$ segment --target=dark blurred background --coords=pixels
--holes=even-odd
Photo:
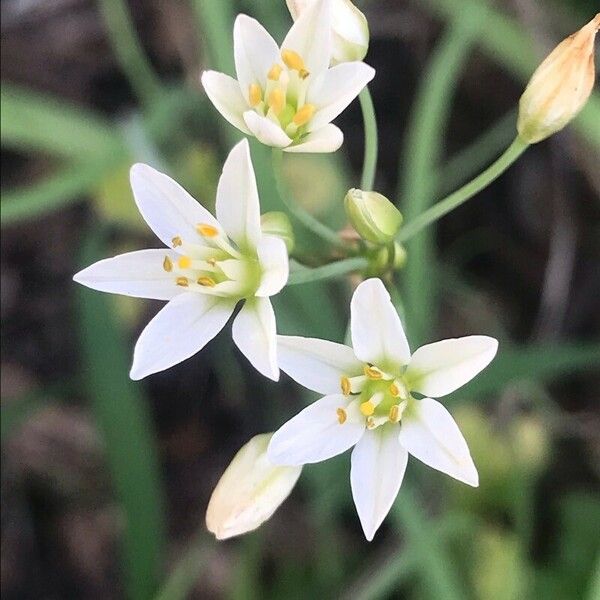
[[[199,85],[199,71],[210,67],[232,73],[232,20],[241,10],[261,20],[279,42],[291,23],[283,0],[98,1],[76,0],[2,0],[2,126],[2,595],[10,598],[382,598],[519,600],[529,598],[600,599],[599,393],[600,385],[600,101],[597,90],[583,115],[566,130],[532,148],[497,182],[407,246],[408,263],[396,279],[413,345],[455,335],[486,333],[501,339],[501,350],[491,369],[447,402],[469,443],[481,476],[481,488],[472,491],[412,460],[394,509],[371,544],[365,542],[351,501],[347,456],[306,468],[292,496],[261,529],[240,539],[217,544],[202,528],[211,491],[238,448],[257,432],[272,431],[310,399],[286,378],[275,386],[253,372],[224,332],[196,357],[135,384],[126,377],[136,336],[161,304],[79,290],[70,278],[82,266],[125,249],[145,248],[154,241],[135,209],[128,183],[128,166],[141,160],[171,173],[210,209],[222,161],[238,134],[214,111]],[[375,186],[410,216],[469,179],[499,155],[515,135],[516,104],[531,72],[554,45],[591,19],[598,7],[595,1],[503,0],[482,13],[480,0],[357,1],[369,19],[372,41],[366,61],[378,70],[371,87],[380,129],[380,157]],[[332,226],[344,226],[342,199],[348,187],[357,187],[363,152],[362,118],[356,101],[337,121],[346,135],[342,151],[333,156],[309,155],[287,159],[286,172],[300,202]],[[352,281],[290,287],[277,300],[279,331],[343,340]],[[266,149],[251,145],[260,186],[263,211],[277,207]],[[318,243],[299,231],[300,248],[318,249]]]

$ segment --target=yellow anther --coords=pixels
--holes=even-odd
[[[345,409],[343,408],[338,408],[336,411],[338,422],[340,425],[345,423],[347,419],[347,413]]]
[[[390,386],[389,391],[392,396],[397,397],[400,395],[400,390],[398,386],[394,383],[393,382]]]
[[[399,421],[400,419],[400,410],[398,405],[394,405],[390,408],[389,415],[389,419],[390,421],[395,423]]]
[[[173,264],[171,260],[168,256],[165,256],[163,263],[163,269],[168,272],[172,271],[173,265]]]
[[[279,64],[275,63],[268,72],[267,77],[269,80],[278,81],[280,76],[283,69],[282,68]]]
[[[181,237],[177,236],[176,236],[172,238],[172,243],[174,247],[176,247],[181,246],[183,242],[182,241]]]
[[[364,368],[364,374],[369,378],[375,380],[379,380],[383,378],[383,374],[377,367],[371,366],[366,365]]]
[[[217,262],[215,258],[210,258],[206,261],[209,265],[214,266],[215,266]]]
[[[298,71],[300,79],[304,80],[305,79],[310,75],[309,71],[305,69],[301,69]]]
[[[365,416],[370,416],[374,413],[375,409],[375,405],[370,400],[365,402],[364,402],[360,405],[360,409],[361,413]]]
[[[268,105],[275,114],[275,115],[279,115],[283,109],[285,105],[285,95],[281,89],[278,88],[271,91],[268,97]]]
[[[201,235],[205,237],[211,238],[219,236],[219,230],[214,226],[207,224],[201,223],[196,226],[196,231]]]
[[[180,256],[177,262],[179,268],[182,269],[188,269],[192,266],[192,261],[190,257],[186,256]]]
[[[252,83],[249,87],[249,102],[252,107],[254,107],[259,104],[262,100],[262,91],[260,86],[256,83]]]
[[[215,280],[214,280],[210,277],[203,276],[198,278],[197,283],[202,286],[207,287],[215,287],[216,283]]]
[[[181,287],[188,287],[189,283],[187,277],[177,277],[176,281],[176,285],[177,285]]]
[[[302,58],[295,50],[285,49],[281,51],[281,56],[283,61],[288,68],[298,71],[306,71],[304,62]]]
[[[346,396],[348,396],[351,392],[351,386],[349,378],[345,376],[344,375],[341,379],[341,387],[342,393]]]
[[[305,125],[313,116],[315,112],[316,108],[313,104],[305,104],[302,108],[297,111],[293,118],[293,122],[298,126]]]
[[[369,429],[373,429],[375,426],[375,419],[372,417],[368,417],[367,422],[367,428]]]

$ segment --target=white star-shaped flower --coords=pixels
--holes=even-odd
[[[303,12],[291,28],[280,48],[267,31],[255,20],[245,15],[238,15],[234,27],[234,51],[237,80],[225,74],[213,71],[203,72],[201,79],[206,93],[217,109],[228,121],[247,135],[252,135],[266,145],[282,148],[289,152],[334,152],[343,143],[343,133],[330,122],[342,112],[375,75],[374,69],[359,61],[343,63],[329,69],[332,53],[331,0],[317,0]]]
[[[143,217],[157,236],[168,248],[135,251],[97,262],[73,276],[75,281],[96,290],[130,296],[169,301],[143,330],[136,344],[130,376],[136,380],[170,367],[192,356],[207,344],[225,325],[240,300],[246,300],[234,321],[232,330],[234,342],[258,371],[275,381],[280,377],[276,357],[276,321],[269,297],[282,290],[288,278],[288,257],[285,243],[279,238],[261,232],[259,199],[247,139],[234,146],[227,159],[218,184],[216,202],[216,219],[174,180],[147,165],[135,164],[129,176],[136,203]]]
[[[497,340],[486,336],[472,336],[445,340],[423,346],[411,354],[402,325],[381,279],[368,279],[358,286],[351,301],[351,331],[353,348],[324,340],[290,336],[278,336],[278,357],[280,368],[300,384],[325,396],[303,410],[280,428],[273,436],[268,449],[268,457],[275,465],[298,465],[323,461],[354,447],[351,458],[351,484],[354,501],[366,538],[370,541],[390,509],[398,493],[410,454],[428,465],[472,486],[478,486],[478,474],[465,441],[455,421],[443,405],[429,396],[441,397],[454,391],[466,383],[490,363],[497,350]]]

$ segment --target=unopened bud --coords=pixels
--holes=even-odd
[[[301,472],[302,467],[275,466],[268,460],[266,452],[272,433],[257,435],[241,448],[223,474],[211,496],[206,513],[206,527],[220,540],[225,539],[254,530],[271,517],[276,510],[287,497],[293,488]]]
[[[291,253],[293,249],[295,241],[293,229],[290,221],[288,217],[284,212],[275,211],[265,213],[261,217],[261,229],[264,234],[276,236],[283,240],[286,246],[288,253]]]
[[[585,26],[559,44],[536,70],[520,100],[518,123],[517,127],[520,138],[530,144],[538,142],[562,129],[574,118],[587,102],[593,88],[595,79],[594,46],[596,34],[600,27],[600,13]]]
[[[407,257],[407,253],[404,246],[395,241],[393,245],[389,245],[381,247],[375,253],[371,264],[375,271],[376,274],[386,270],[398,270],[403,268],[406,262]]]
[[[332,0],[332,32],[333,52],[332,63],[360,61],[364,58],[368,50],[369,42],[369,29],[366,17],[350,0]],[[317,0],[286,0],[292,17],[295,21],[302,12]]]
[[[364,239],[377,244],[386,244],[392,241],[399,229],[402,222],[402,216],[399,210],[384,196],[376,192],[350,189],[345,198],[345,210],[352,225],[360,235]]]

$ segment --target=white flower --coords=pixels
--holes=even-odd
[[[451,415],[442,404],[428,397],[417,399],[412,394],[441,397],[452,392],[470,380],[492,361],[497,349],[497,341],[484,335],[445,340],[420,347],[412,356],[399,318],[380,279],[369,279],[358,286],[351,301],[351,331],[353,348],[324,340],[278,335],[278,358],[281,369],[302,385],[325,396],[303,410],[274,433],[267,454],[274,464],[291,465],[319,462],[341,453],[355,445],[351,459],[351,484],[354,501],[366,538],[370,541],[389,511],[401,485],[409,453],[426,464],[472,486],[478,486],[478,475],[465,441]]]
[[[206,93],[217,109],[229,122],[246,134],[253,135],[265,145],[283,148],[289,152],[333,152],[341,146],[344,134],[330,122],[342,112],[374,76],[375,70],[361,62],[344,63],[329,68],[332,53],[331,14],[330,0],[316,0],[294,23],[280,48],[267,31],[255,20],[245,15],[238,15],[234,27],[234,49],[237,80],[225,74],[212,71],[203,72],[201,80]]]
[[[211,496],[206,514],[206,525],[219,541],[254,530],[271,517],[276,510],[287,497],[296,483],[301,473],[302,466],[285,467],[273,465],[267,458],[266,452],[272,433],[258,435],[253,438],[239,450],[219,481]]]
[[[288,257],[284,241],[261,233],[259,199],[247,139],[234,146],[227,159],[218,184],[216,202],[216,219],[179,185],[169,177],[144,164],[132,166],[130,177],[136,203],[143,217],[161,241],[170,248],[135,251],[100,261],[76,274],[74,280],[88,287],[105,292],[169,301],[143,330],[136,344],[130,376],[136,380],[170,367],[194,355],[223,328],[241,299],[247,300],[232,324],[234,342],[258,371],[276,381],[279,376],[276,355],[276,324],[270,297],[282,289],[288,278]]]
[[[332,0],[332,31],[333,41],[332,64],[352,61],[359,61],[363,59],[368,51],[369,41],[369,29],[366,17],[350,0]],[[288,8],[294,21],[316,0],[286,0]]]

